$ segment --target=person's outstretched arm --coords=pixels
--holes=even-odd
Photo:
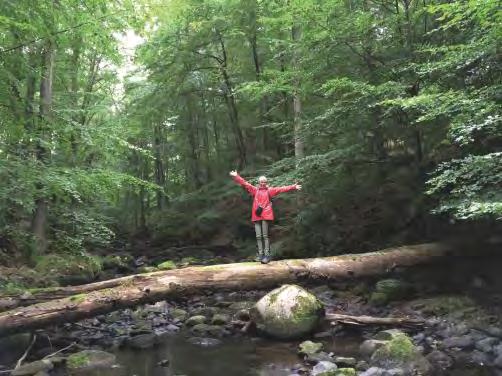
[[[254,196],[257,188],[248,182],[243,178],[235,171],[231,171],[229,176],[232,176],[234,181],[243,187],[248,191],[250,195]]]
[[[281,193],[297,190],[301,190],[302,188],[302,186],[298,184],[294,184],[294,185],[285,186],[275,187],[270,187],[269,189],[269,193],[271,197],[273,197]]]

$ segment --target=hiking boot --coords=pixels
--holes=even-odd
[[[271,261],[271,257],[269,255],[265,255],[261,260],[262,265],[263,264],[267,264]]]
[[[256,262],[262,262],[264,256],[262,255],[264,254],[257,254],[254,260]]]

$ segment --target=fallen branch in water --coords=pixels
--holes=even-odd
[[[77,344],[76,342],[72,342],[71,344],[59,350],[44,357],[43,359],[47,359],[52,357],[58,354],[71,348]]]
[[[20,359],[18,360],[14,369],[19,369],[17,368],[21,367],[22,363],[26,358],[31,350],[37,338],[37,336],[36,334],[32,334],[32,339],[28,347]]]
[[[380,326],[410,326],[415,327],[424,325],[424,320],[404,317],[386,317],[360,316],[356,316],[341,314],[332,313],[326,315],[326,319],[333,325],[340,323],[348,325],[363,326],[371,325]]]

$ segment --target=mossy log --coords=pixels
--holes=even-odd
[[[277,261],[266,265],[253,262],[194,267],[135,275],[86,285],[55,289],[46,296],[52,300],[10,310],[0,314],[0,336],[16,332],[30,330],[58,323],[76,321],[87,317],[149,302],[153,302],[168,298],[172,299],[211,290],[238,290],[271,288],[286,283],[299,282],[305,280],[338,280],[381,275],[398,268],[433,262],[445,256],[463,255],[459,248],[436,243],[425,244],[388,249],[376,252],[319,258]],[[39,295],[41,300],[46,295]],[[70,296],[61,296],[66,294],[73,294]],[[33,296],[38,296],[34,291]]]

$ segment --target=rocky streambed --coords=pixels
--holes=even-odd
[[[502,330],[498,313],[489,307],[482,307],[465,295],[429,295],[425,298],[411,292],[406,284],[399,280],[393,279],[366,284],[348,285],[326,285],[306,287],[324,304],[327,312],[340,312],[356,315],[391,316],[423,318],[425,325],[419,328],[380,328],[367,326],[357,327],[321,322],[313,333],[298,339],[285,341],[263,337],[250,322],[253,306],[268,291],[253,291],[208,294],[174,302],[164,301],[134,309],[127,309],[38,332],[36,340],[22,366],[13,371],[13,375],[189,375],[362,375],[366,376],[389,375],[502,375]],[[32,340],[29,333],[2,340],[0,344],[0,363],[6,372],[24,352]]]

